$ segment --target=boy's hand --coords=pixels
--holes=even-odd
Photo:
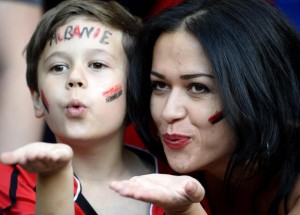
[[[12,152],[5,152],[0,155],[0,162],[4,164],[19,164],[26,170],[33,173],[37,173],[43,175],[57,171],[71,164],[72,156],[73,158],[73,153],[72,148],[65,144],[52,144],[41,142],[34,142],[19,148]]]
[[[167,215],[184,214],[198,214],[196,215],[206,214],[202,207],[201,208],[200,202],[203,198],[205,193],[204,189],[200,183],[195,179],[189,176],[178,176],[163,174],[148,174],[150,175],[136,176],[128,180],[121,181],[117,182],[112,182],[109,187],[114,190],[123,196],[128,197],[147,202],[163,207]]]

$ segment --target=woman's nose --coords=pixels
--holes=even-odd
[[[186,105],[184,101],[184,98],[182,98],[181,92],[176,91],[172,91],[166,99],[168,99],[167,100],[163,109],[162,116],[163,119],[168,122],[171,123],[184,118],[185,117],[187,112],[186,109]]]

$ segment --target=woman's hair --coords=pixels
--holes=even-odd
[[[130,62],[134,52],[133,48],[135,41],[137,32],[140,26],[136,18],[132,15],[118,3],[113,1],[85,0],[68,0],[60,2],[60,4],[45,13],[41,19],[27,46],[26,51],[27,71],[26,76],[28,85],[30,89],[38,92],[37,75],[38,62],[47,42],[50,42],[53,38],[57,29],[76,16],[84,16],[89,18],[94,21],[99,22],[122,32],[122,44],[129,63]]]
[[[299,35],[283,16],[272,6],[261,0],[196,0],[186,2],[176,7],[170,9],[153,19],[141,29],[138,39],[135,58],[129,74],[128,99],[131,119],[148,149],[158,156],[164,158],[163,149],[150,113],[150,106],[151,90],[150,78],[153,50],[155,43],[160,35],[167,32],[184,31],[195,36],[203,48],[211,64],[220,93],[225,117],[238,139],[237,144],[226,171],[225,182],[228,186],[231,182],[241,183],[247,179],[263,174],[263,182],[262,189],[277,180],[279,188],[268,213],[275,215],[278,211],[278,206],[280,201],[287,198],[292,189],[300,170],[300,84],[300,42]],[[237,182],[236,175],[241,176]]]

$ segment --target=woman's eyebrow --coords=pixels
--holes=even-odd
[[[157,77],[161,79],[165,79],[165,76],[157,72],[153,71],[152,70],[150,74]]]
[[[190,74],[182,75],[179,77],[183,80],[187,80],[199,77],[206,77],[214,79],[215,77],[212,75],[204,73],[199,73],[195,74]],[[150,74],[157,77],[161,79],[165,79],[165,75],[159,73],[154,71],[150,71],[152,72]]]
[[[184,80],[192,79],[194,78],[201,77],[205,76],[203,77],[208,77],[213,79],[216,78],[212,75],[204,73],[198,73],[196,74],[191,74],[181,75],[180,78]]]

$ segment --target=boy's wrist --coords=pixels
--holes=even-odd
[[[73,174],[73,169],[71,159],[66,165],[62,166],[61,167],[51,171],[41,172],[37,173],[37,176],[41,179],[52,177],[57,177],[61,176],[63,177],[70,174]]]

